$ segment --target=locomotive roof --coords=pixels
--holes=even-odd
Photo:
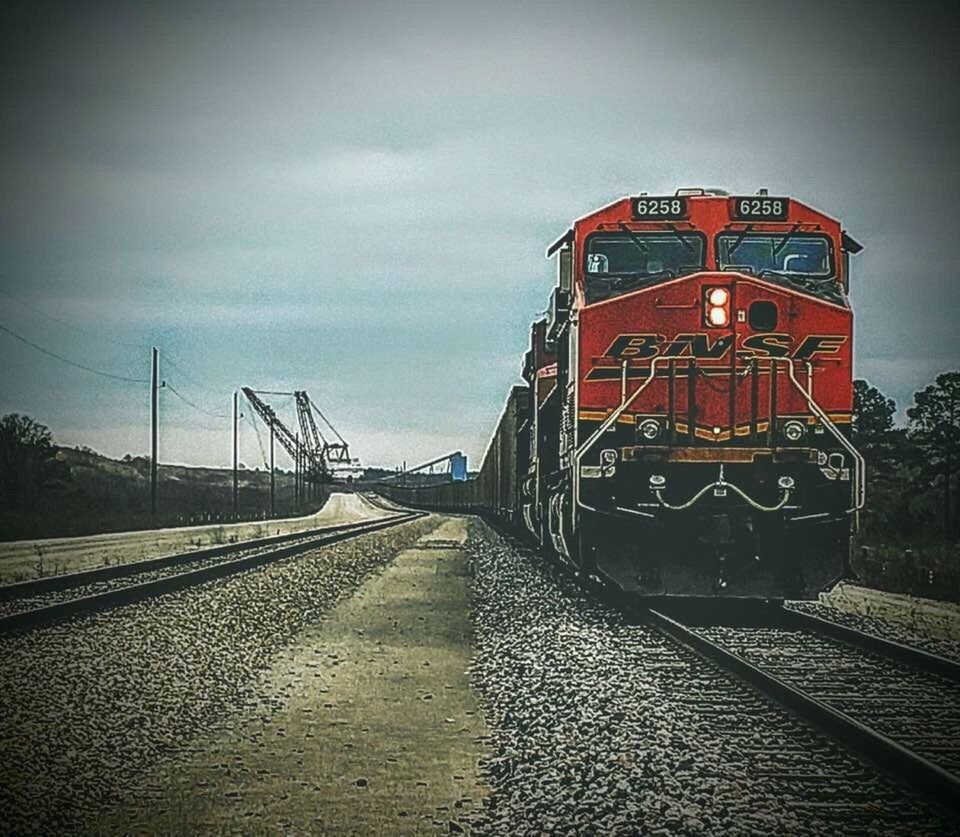
[[[747,195],[733,196],[721,189],[678,189],[673,196],[649,196],[645,193],[640,193],[640,197],[648,197],[652,200],[681,197],[698,203],[702,201],[719,202],[749,198],[773,200],[780,199],[790,200],[791,206],[791,215],[795,217],[797,208],[801,210],[799,214],[804,215],[809,222],[839,228],[840,221],[805,202],[786,195],[775,198],[766,194],[766,190],[762,190],[755,195]],[[571,228],[548,248],[547,257],[551,257],[557,250],[573,241],[576,226],[604,216],[630,214],[632,202],[639,199],[635,196],[625,196],[575,219]],[[864,247],[842,230],[842,249],[854,254],[860,252]],[[761,223],[791,223],[792,219],[764,219]],[[741,219],[731,218],[734,223]]]

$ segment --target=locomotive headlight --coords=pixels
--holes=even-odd
[[[730,321],[730,292],[724,287],[707,288],[704,297],[704,315],[706,324],[711,327],[723,327],[728,325]]]
[[[729,297],[728,291],[724,288],[713,288],[708,293],[708,301],[711,306],[721,307],[727,304]]]
[[[791,442],[797,442],[803,437],[805,428],[803,424],[798,421],[793,420],[786,422],[783,428],[783,433],[786,439]]]
[[[660,436],[661,430],[660,424],[654,419],[645,419],[639,426],[639,432],[643,439],[648,441],[652,441],[656,439]]]
[[[724,308],[720,307],[711,307],[708,311],[708,321],[712,326],[721,327],[727,324],[728,320],[728,315]]]

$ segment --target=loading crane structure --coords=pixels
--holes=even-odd
[[[310,400],[306,391],[294,391],[297,408],[298,418],[303,438],[311,449],[313,458],[322,463],[324,470],[329,471],[328,462],[349,462],[349,448],[348,444],[314,403]],[[338,441],[330,442],[319,429],[314,419],[313,412],[317,414]]]
[[[320,471],[320,463],[312,456],[310,447],[302,443],[293,431],[288,428],[281,420],[271,406],[263,401],[255,390],[249,387],[242,387],[242,391],[248,402],[268,427],[272,428],[276,438],[287,453],[295,463],[305,462],[304,474],[309,482],[317,481]]]
[[[464,481],[468,478],[467,469],[467,457],[460,451],[455,451],[425,462],[411,468],[402,470],[384,477],[379,481],[384,482],[395,479],[399,479],[403,485],[409,476],[430,468],[432,475],[434,466],[442,463],[446,463],[446,469],[443,473],[443,478],[448,481]]]
[[[349,445],[309,397],[305,390],[289,392],[257,391],[249,387],[241,387],[244,396],[267,426],[272,428],[281,445],[295,462],[302,462],[305,479],[313,483],[331,482],[329,462],[349,462]],[[298,422],[300,426],[300,437],[284,424],[270,405],[263,401],[259,395],[293,396],[296,403]],[[316,413],[337,440],[331,441],[321,432],[312,413]]]

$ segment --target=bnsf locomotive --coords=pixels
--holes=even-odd
[[[849,548],[849,535],[864,501],[864,461],[848,439],[852,408],[852,314],[848,299],[850,256],[862,249],[834,219],[795,199],[768,195],[732,196],[718,190],[688,189],[669,196],[627,197],[581,218],[547,252],[558,261],[558,278],[546,318],[533,324],[523,370],[524,386],[514,387],[477,479],[427,488],[383,488],[391,497],[416,506],[492,513],[525,528],[533,538],[584,573],[601,576],[627,590],[650,596],[812,597],[842,573]]]

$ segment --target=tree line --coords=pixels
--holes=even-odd
[[[914,395],[913,404],[906,412],[907,424],[901,428],[894,425],[895,402],[864,380],[854,381],[854,408],[852,420],[852,441],[867,461],[867,505],[863,520],[864,538],[902,545],[945,543],[955,544],[960,533],[957,511],[957,481],[960,462],[960,370],[939,374],[935,381]]]

